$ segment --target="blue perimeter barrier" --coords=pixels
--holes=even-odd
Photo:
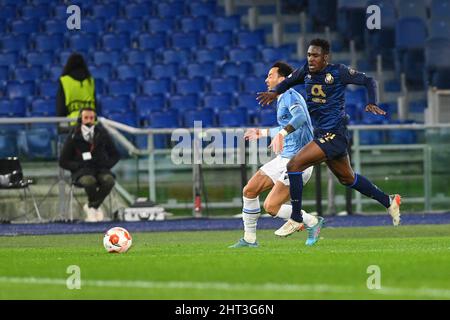
[[[121,226],[131,232],[156,232],[179,231],[201,231],[224,230],[242,230],[243,226],[242,219],[236,218],[186,218],[161,221],[149,221],[133,222],[115,221],[92,223],[77,222],[71,223],[13,224],[0,224],[0,236],[35,235],[64,234],[105,233],[110,228],[116,226]],[[392,226],[392,219],[387,215],[381,215],[363,216],[357,215],[338,217],[340,216],[333,216],[325,217],[326,221],[326,227],[358,227],[381,226]],[[442,214],[402,214],[402,225],[439,224],[450,224],[450,213]],[[261,217],[258,222],[258,229],[277,229],[285,222],[281,219],[268,217]]]

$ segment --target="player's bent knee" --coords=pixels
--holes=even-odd
[[[347,187],[352,185],[354,181],[354,178],[352,177],[339,177],[338,179],[341,184],[345,186],[347,186]]]
[[[256,198],[258,195],[258,193],[253,190],[247,185],[243,188],[243,195],[245,198],[252,199]]]
[[[85,176],[81,176],[78,180],[77,183],[83,187],[89,187],[93,186],[97,184],[97,181],[95,177],[90,175],[83,175]]]
[[[276,204],[273,203],[269,201],[265,201],[264,204],[264,210],[269,214],[273,216],[276,216],[280,208],[280,205]]]
[[[286,166],[287,170],[287,172],[295,172],[302,171],[300,166],[294,161],[292,160],[294,159],[291,159]]]

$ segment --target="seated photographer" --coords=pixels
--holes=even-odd
[[[104,214],[100,207],[104,200],[111,191],[115,183],[115,178],[110,169],[119,161],[120,157],[118,152],[110,136],[104,127],[96,123],[97,117],[94,109],[82,108],[80,112],[77,125],[70,132],[64,144],[59,161],[59,165],[64,169],[71,171],[72,179],[73,183],[84,188],[88,197],[88,203],[84,205],[83,209],[87,216],[85,221],[90,222],[103,221]]]

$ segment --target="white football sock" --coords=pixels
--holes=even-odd
[[[243,196],[244,207],[243,205],[243,217],[242,215],[244,226],[244,240],[248,242],[248,243],[252,243],[256,242],[256,233],[257,221],[260,215],[260,211],[259,196],[254,199],[250,199]]]
[[[283,204],[280,208],[276,216],[275,217],[287,220],[288,219],[291,217],[292,211],[292,207],[291,205]]]
[[[314,216],[305,212],[304,210],[301,210],[304,224],[308,227],[311,227],[317,224],[318,223],[318,219]]]

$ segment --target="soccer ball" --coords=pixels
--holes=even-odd
[[[119,227],[114,227],[109,229],[104,236],[103,241],[104,246],[106,250],[110,253],[123,253],[128,251],[132,244],[132,239],[130,233],[126,229]]]

